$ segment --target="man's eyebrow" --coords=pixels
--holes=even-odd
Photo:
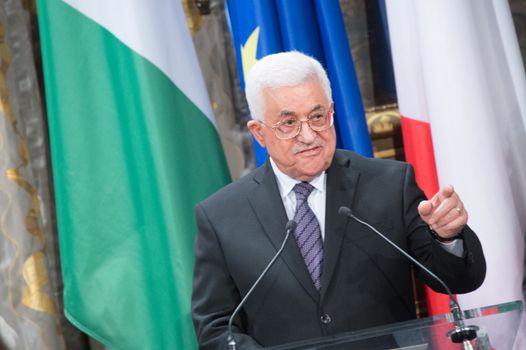
[[[280,117],[295,116],[297,116],[297,113],[293,111],[287,110],[282,110],[280,113]],[[319,104],[317,104],[307,113],[310,114],[316,111],[322,110],[323,109],[323,105]]]
[[[309,113],[310,115],[313,112],[318,111],[323,109],[323,106],[320,104],[316,105],[315,107],[313,107]]]
[[[280,117],[295,116],[297,115],[294,111],[286,110],[282,110],[280,113]]]

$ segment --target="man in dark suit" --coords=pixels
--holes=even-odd
[[[479,240],[467,224],[467,213],[459,197],[451,186],[446,186],[428,201],[415,183],[412,167],[402,162],[364,158],[350,151],[335,150],[336,138],[333,126],[333,108],[329,80],[318,61],[297,52],[289,52],[264,57],[254,66],[247,77],[247,99],[254,119],[247,125],[258,142],[268,150],[269,159],[265,165],[226,187],[196,206],[198,232],[195,248],[196,257],[192,301],[192,313],[200,348],[224,349],[227,341],[227,324],[230,316],[282,243],[287,220],[297,221],[294,237],[290,237],[281,256],[248,299],[234,323],[234,335],[240,348],[268,346],[412,319],[415,313],[409,261],[364,226],[338,213],[340,206],[350,207],[358,217],[372,224],[444,280],[454,293],[465,293],[477,288],[485,277],[485,262]],[[444,291],[436,281],[421,275],[434,290]]]

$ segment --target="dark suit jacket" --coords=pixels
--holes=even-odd
[[[357,216],[372,224],[444,280],[454,293],[470,292],[480,286],[485,276],[485,261],[479,240],[469,227],[464,228],[464,257],[460,258],[445,251],[431,236],[426,225],[418,216],[417,205],[426,198],[415,182],[412,167],[402,162],[364,158],[352,152],[337,150],[331,166],[327,169],[327,190],[323,272],[320,293],[315,289],[294,238],[290,237],[283,253],[245,304],[233,326],[238,344],[268,346],[412,319],[416,316],[409,261],[368,229],[353,220],[337,214],[340,206],[349,206]],[[195,265],[192,301],[192,314],[200,348],[220,349],[225,347],[227,326],[229,316],[279,248],[285,235],[286,214],[271,166],[268,162],[264,166],[224,188],[196,206],[196,216],[198,231],[195,248]],[[441,285],[424,275],[420,276],[435,290],[441,291]]]

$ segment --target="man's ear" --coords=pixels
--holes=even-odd
[[[262,132],[262,124],[255,120],[251,120],[247,122],[247,126],[251,133],[260,145],[262,147],[266,147],[265,145],[264,138]]]

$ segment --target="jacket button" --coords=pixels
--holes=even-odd
[[[331,318],[328,314],[325,314],[321,316],[321,319],[320,317],[322,323],[326,325],[330,323],[331,323],[332,319]]]

